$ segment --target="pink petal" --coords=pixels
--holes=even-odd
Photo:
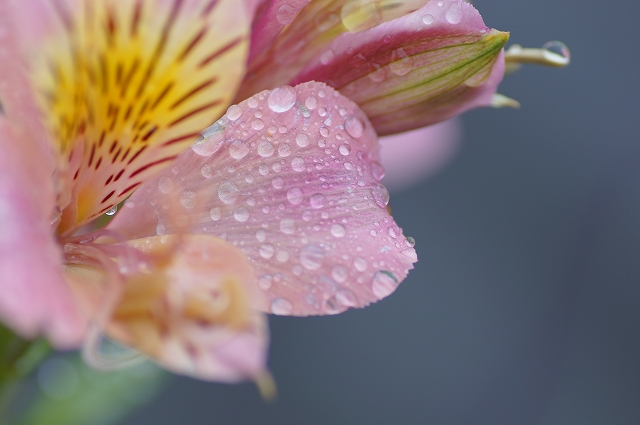
[[[204,132],[204,138],[177,159],[171,170],[148,182],[136,192],[109,227],[127,237],[137,237],[181,231],[212,234],[225,239],[245,253],[256,270],[259,285],[268,298],[259,308],[278,314],[297,315],[333,314],[354,307],[363,307],[392,293],[416,260],[416,252],[387,212],[388,192],[379,182],[383,174],[375,134],[366,117],[355,104],[323,84],[311,82],[293,88],[286,86],[263,92],[229,109],[224,117]]]
[[[401,16],[422,6],[428,0],[387,0],[377,1],[341,0],[268,0],[263,3],[254,20],[251,50],[247,75],[235,99],[241,101],[260,91],[286,84],[316,55],[339,34],[350,31],[358,31]],[[354,16],[359,17],[358,24],[354,26]]]
[[[0,316],[5,324],[24,337],[31,338],[44,334],[59,348],[71,347],[79,343],[85,328],[85,322],[61,273],[61,253],[52,234],[51,224],[55,200],[53,182],[49,168],[42,165],[47,163],[47,158],[33,138],[11,129],[5,119],[0,119],[0,206]]]
[[[404,189],[439,171],[443,166],[451,160],[458,150],[461,136],[461,123],[456,119],[452,119],[437,124],[400,134],[380,138],[382,163],[386,171],[383,181],[386,187],[390,190]]]
[[[417,128],[442,121],[472,108],[490,104],[496,89],[503,76],[504,64],[502,49],[508,38],[508,34],[488,29],[484,24],[480,15],[471,5],[460,0],[431,1],[415,12],[362,32],[342,34],[317,56],[293,79],[293,83],[314,80],[327,83],[358,104],[367,115],[380,136]],[[328,55],[332,61],[325,60]]]

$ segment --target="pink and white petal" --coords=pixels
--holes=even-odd
[[[284,84],[290,84],[291,79],[315,56],[340,34],[352,31],[358,31],[401,16],[422,6],[428,0],[378,0],[374,1],[344,0],[272,0],[264,3],[254,21],[251,51],[248,64],[248,71],[235,100],[239,102],[264,89],[272,89]]]
[[[508,38],[508,34],[487,28],[476,8],[461,0],[431,1],[418,10],[405,16],[357,33],[343,33],[310,61],[306,67],[292,80],[292,84],[312,80],[325,82],[358,104],[370,119],[378,134],[385,135],[406,131],[439,122],[477,106],[489,105],[504,72],[502,49]]]
[[[416,252],[387,212],[388,192],[379,182],[385,172],[379,162],[379,149],[375,134],[367,118],[355,104],[322,83],[308,82],[293,88],[286,86],[260,93],[236,106],[230,107],[226,115],[203,133],[203,138],[178,158],[169,171],[148,182],[133,195],[109,227],[127,237],[137,237],[184,232],[215,235],[238,247],[250,260],[257,273],[257,284],[266,295],[266,301],[256,307],[276,314],[311,315],[339,313],[350,307],[363,307],[392,293],[416,262]]]
[[[10,127],[5,119],[0,116],[0,216],[0,317],[5,324],[24,337],[31,338],[44,335],[58,348],[68,348],[78,345],[84,333],[86,321],[76,305],[73,297],[62,276],[62,255],[51,232],[51,225],[55,199],[53,181],[49,170],[41,165],[48,160],[33,138]]]
[[[269,337],[266,316],[250,308],[253,301],[262,295],[254,284],[254,271],[244,255],[237,249],[220,239],[205,235],[180,237],[153,237],[131,241],[127,244],[151,256],[161,257],[157,263],[141,264],[141,271],[130,268],[125,276],[125,288],[120,304],[116,309],[109,330],[110,334],[120,341],[139,349],[169,370],[201,379],[228,382],[258,379],[265,370]],[[158,293],[158,284],[164,289]]]
[[[460,119],[451,119],[446,121],[426,127],[408,132],[384,137],[380,139],[382,163],[386,171],[383,183],[391,192],[407,188],[436,173],[451,160],[458,150],[462,132]]]
[[[39,142],[42,149],[53,152],[47,134],[28,75],[27,57],[24,50],[25,44],[24,36],[36,33],[47,27],[47,21],[39,19],[24,19],[26,10],[20,10],[26,5],[34,2],[30,0],[22,2],[12,2],[5,0],[0,0],[0,103],[3,112],[9,119],[14,127],[20,127],[31,134],[33,138]],[[52,164],[53,170],[53,159],[49,158]],[[34,3],[34,10],[37,10]],[[38,15],[34,17],[42,17]]]

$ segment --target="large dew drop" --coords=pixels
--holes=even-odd
[[[271,310],[273,314],[280,315],[287,315],[291,314],[293,310],[293,306],[291,302],[284,298],[277,298],[273,300],[271,306]]]
[[[300,261],[303,267],[309,270],[315,270],[321,267],[325,255],[324,251],[320,246],[309,244],[304,246],[300,253]]]
[[[461,22],[463,14],[463,11],[461,2],[453,2],[448,9],[445,14],[445,19],[451,24],[457,24]]]
[[[239,195],[239,191],[233,182],[223,182],[219,187],[218,191],[218,195],[221,201],[227,204],[231,204],[235,202]]]
[[[394,274],[386,270],[382,270],[375,273],[373,277],[372,284],[372,290],[375,296],[381,299],[389,295],[396,289],[398,285],[398,281]]]
[[[280,113],[285,112],[292,108],[295,103],[296,99],[296,93],[295,89],[289,86],[284,86],[273,89],[270,93],[268,97],[268,105],[271,110],[275,112]]]

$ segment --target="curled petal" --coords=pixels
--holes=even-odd
[[[76,264],[66,267],[70,283],[84,304],[85,310],[110,337],[147,355],[171,371],[203,379],[228,382],[260,378],[266,366],[266,352],[268,344],[268,332],[265,317],[249,307],[260,295],[253,284],[253,269],[242,253],[220,239],[204,235],[179,237],[159,236],[130,241],[125,244],[106,244],[74,245],[67,250],[73,253]],[[116,291],[109,287],[115,282],[105,274],[115,266],[122,286]],[[92,266],[90,262],[101,263],[105,254],[116,260],[112,267]],[[105,304],[105,299],[111,299],[111,303]]]
[[[366,117],[355,104],[324,84],[309,82],[293,88],[286,86],[260,93],[236,106],[232,106],[224,117],[203,133],[203,138],[173,164],[172,171],[163,173],[143,186],[130,199],[109,228],[135,237],[179,232],[211,234],[225,239],[245,253],[256,270],[257,284],[266,295],[266,301],[256,307],[276,314],[299,315],[334,314],[352,307],[363,307],[392,293],[416,260],[416,253],[387,211],[388,193],[379,182],[384,172],[380,164],[376,136]],[[179,199],[182,209],[179,214],[171,214],[171,197]]]
[[[502,49],[508,38],[508,34],[487,28],[475,8],[462,0],[445,0],[430,2],[415,12],[358,33],[346,33],[341,35],[319,54],[293,79],[293,83],[314,80],[327,83],[358,104],[370,119],[378,134],[387,135],[409,130],[439,122],[477,106],[489,105],[504,72],[504,63]]]
[[[21,335],[28,338],[44,335],[57,347],[68,348],[78,345],[85,330],[86,321],[76,305],[73,297],[62,276],[61,255],[51,231],[55,198],[51,176],[48,169],[41,165],[47,161],[46,156],[32,137],[19,133],[10,127],[4,118],[0,118],[0,317],[5,324]]]
[[[340,34],[359,31],[401,16],[424,5],[428,0],[293,0],[271,0],[265,2],[254,20],[252,31],[252,42],[247,75],[235,100],[240,101],[264,89],[271,89],[290,82],[293,77],[315,56]]]

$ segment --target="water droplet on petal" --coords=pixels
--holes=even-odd
[[[348,268],[342,265],[337,265],[332,268],[332,270],[331,275],[334,280],[339,283],[345,282],[348,276]]]
[[[260,246],[259,251],[260,256],[265,259],[269,259],[273,256],[275,252],[275,248],[270,244],[264,244]]]
[[[445,19],[451,24],[456,24],[460,23],[463,15],[462,3],[458,2],[453,2],[448,9],[445,14]]]
[[[317,193],[317,194],[312,195],[310,198],[310,203],[311,207],[315,209],[319,209],[323,207],[325,198],[322,194]]]
[[[208,179],[212,177],[213,175],[213,170],[211,166],[207,164],[204,164],[201,168],[201,173],[203,176],[204,177]]]
[[[423,23],[427,25],[429,25],[433,23],[434,21],[434,17],[430,14],[426,14],[422,19]]]
[[[163,193],[168,194],[172,192],[174,188],[174,184],[172,180],[168,177],[163,177],[159,179],[158,184],[158,189]]]
[[[309,270],[315,270],[319,268],[322,264],[325,255],[324,251],[321,247],[312,244],[308,244],[303,247],[300,253],[300,261],[303,267]]]
[[[288,300],[284,298],[277,298],[272,301],[271,306],[271,310],[273,314],[280,315],[289,315],[293,311],[293,307],[292,303]]]
[[[249,147],[246,143],[241,140],[235,140],[230,144],[229,149],[229,153],[231,157],[238,160],[243,158],[247,155],[249,151]]]
[[[377,184],[372,190],[372,194],[375,201],[381,208],[385,208],[388,204],[390,199],[388,190],[381,184]]]
[[[280,221],[280,229],[283,233],[287,234],[291,234],[295,233],[295,220],[291,218],[285,218]]]
[[[331,234],[335,237],[336,237],[340,238],[345,236],[346,232],[346,230],[344,226],[340,224],[333,224],[330,229]]]
[[[296,99],[296,93],[295,89],[289,86],[284,86],[273,89],[268,96],[268,105],[271,110],[275,112],[280,113],[287,111],[292,108],[295,103]]]
[[[287,192],[287,198],[291,204],[296,205],[300,204],[303,200],[303,194],[300,188],[295,187],[290,189]]]
[[[444,3],[443,1],[438,1],[437,5],[441,7],[445,4]]]
[[[300,157],[296,157],[292,159],[291,163],[293,170],[297,172],[301,172],[305,170],[305,164],[304,160]]]
[[[368,74],[369,78],[374,82],[378,83],[384,81],[386,77],[386,73],[385,69],[380,66],[380,65],[372,63],[373,68],[374,66],[374,71]]]
[[[281,189],[284,185],[284,180],[282,177],[278,176],[276,176],[276,177],[272,179],[272,186],[276,189]]]
[[[223,182],[219,187],[218,191],[218,195],[221,201],[227,204],[231,204],[235,202],[239,195],[239,191],[234,183],[230,182]]]
[[[273,279],[271,275],[266,274],[266,275],[261,276],[258,280],[258,284],[260,288],[264,290],[268,290],[271,287]]]
[[[320,57],[320,61],[323,65],[327,65],[333,62],[333,61],[335,57],[335,53],[330,49],[328,49],[321,53]]]
[[[389,64],[390,70],[395,74],[399,76],[403,76],[407,74],[412,70],[413,66],[413,62],[412,58],[407,55],[403,48],[398,48],[394,53],[393,57],[394,61]]]
[[[249,212],[246,208],[242,207],[238,207],[234,212],[234,217],[237,221],[242,222],[244,222],[248,220],[249,216]]]
[[[405,242],[408,247],[414,247],[416,243],[415,239],[412,237],[407,237]]]
[[[268,157],[272,155],[275,151],[274,145],[267,141],[263,141],[265,142],[261,142],[258,146],[258,154],[263,157]]]
[[[237,105],[233,105],[228,108],[226,115],[229,120],[234,121],[241,117],[242,113],[243,113],[242,108]]]
[[[287,25],[291,23],[294,19],[297,14],[297,9],[290,5],[285,3],[278,9],[276,13],[276,17],[279,23],[283,25]]]
[[[281,262],[285,262],[288,261],[289,257],[289,253],[287,251],[281,250],[277,252],[276,257],[277,261]]]
[[[367,266],[367,261],[364,259],[360,257],[356,257],[354,260],[354,266],[358,271],[363,272],[366,270]]]
[[[218,221],[221,217],[221,211],[219,207],[214,207],[210,209],[210,216],[213,221]]]
[[[306,147],[309,143],[309,138],[306,134],[302,133],[301,133],[296,136],[296,142],[298,146],[302,147]]]
[[[559,59],[564,62],[565,61],[568,63],[570,59],[570,52],[568,47],[563,43],[559,41],[551,41],[544,44],[542,48],[545,58],[553,62],[558,62]]]
[[[292,150],[290,145],[286,143],[284,143],[278,146],[278,155],[281,157],[287,157],[291,154]]]
[[[180,197],[180,201],[181,205],[185,208],[190,209],[194,208],[196,204],[196,193],[190,190],[187,190],[182,193]]]
[[[396,289],[398,285],[398,281],[394,274],[390,272],[385,270],[381,270],[376,272],[373,277],[372,284],[372,290],[375,296],[381,299],[389,295]]]
[[[316,97],[314,96],[310,96],[305,99],[305,106],[310,110],[314,110],[318,105],[318,101]]]
[[[346,144],[342,144],[339,148],[339,152],[344,156],[346,156],[350,154],[351,150],[351,146]]]
[[[356,117],[349,117],[345,122],[345,129],[351,136],[355,138],[359,138],[363,135],[365,126],[363,122],[360,118]]]
[[[378,162],[373,162],[371,165],[371,171],[373,176],[377,181],[381,181],[385,174],[385,170],[383,166]]]
[[[118,207],[119,206],[115,205],[108,209],[105,214],[109,216],[112,216],[116,214]]]
[[[354,293],[346,289],[341,289],[336,292],[335,297],[339,304],[345,307],[354,307],[356,304],[356,297]]]
[[[260,242],[264,242],[266,239],[266,233],[263,229],[256,231],[255,235],[257,240]]]

